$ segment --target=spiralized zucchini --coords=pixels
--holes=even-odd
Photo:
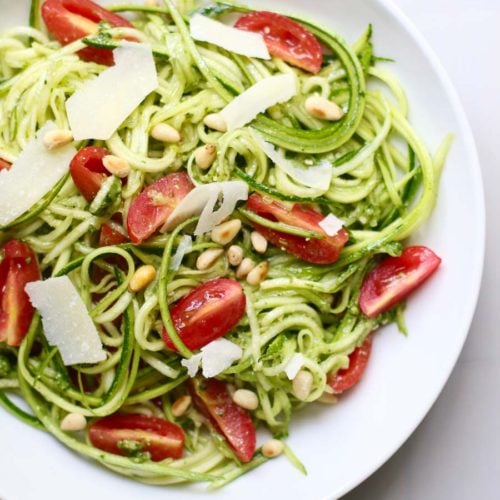
[[[134,28],[107,29],[112,38],[93,37],[62,47],[37,28],[15,28],[0,35],[0,157],[12,163],[45,122],[52,119],[60,128],[68,128],[65,99],[106,68],[80,59],[76,53],[88,44],[111,43],[128,34],[153,46],[160,83],[105,144],[94,141],[128,162],[133,169],[122,191],[119,211],[125,221],[130,203],[142,189],[169,172],[185,169],[196,184],[243,178],[252,190],[288,201],[313,203],[343,220],[351,238],[335,264],[324,266],[308,264],[270,245],[264,255],[256,254],[250,243],[251,227],[244,210],[232,214],[244,223],[236,241],[254,261],[268,260],[270,272],[260,286],[244,285],[247,306],[243,321],[226,337],[243,348],[243,357],[217,378],[256,391],[260,403],[252,418],[280,438],[285,437],[294,411],[332,391],[326,383],[328,373],[348,367],[350,353],[378,326],[401,319],[401,306],[372,320],[362,315],[357,304],[361,281],[381,253],[399,254],[404,241],[429,217],[437,196],[439,175],[452,139],[447,137],[434,159],[408,121],[408,105],[403,88],[389,71],[378,66],[372,52],[371,26],[351,48],[340,36],[309,22],[301,21],[332,53],[319,73],[313,76],[278,59],[264,61],[251,59],[190,38],[187,17],[196,7],[191,0],[165,1],[163,7],[114,6],[113,11],[135,11]],[[37,253],[44,277],[68,275],[79,290],[109,355],[105,361],[91,366],[64,367],[57,350],[47,345],[37,314],[19,351],[0,345],[0,390],[18,392],[29,404],[36,417],[24,413],[1,391],[0,403],[31,425],[46,429],[67,446],[121,474],[152,484],[171,484],[184,481],[209,481],[212,488],[221,486],[267,460],[258,453],[250,464],[239,464],[227,446],[205,427],[195,410],[175,419],[171,404],[185,391],[186,371],[180,363],[183,356],[167,350],[161,336],[162,325],[168,318],[168,307],[199,284],[215,277],[236,277],[225,255],[207,270],[196,270],[195,261],[206,248],[219,248],[207,235],[196,237],[179,270],[170,270],[169,262],[183,234],[192,234],[194,223],[190,220],[169,234],[155,236],[142,245],[127,244],[99,249],[96,235],[109,216],[94,216],[68,175],[41,202],[8,227],[0,228],[0,244],[14,238],[25,240]],[[187,434],[186,458],[155,463],[108,454],[61,430],[59,421],[70,411],[97,418],[119,411],[158,415],[180,424]],[[219,110],[236,95],[264,77],[284,73],[293,74],[301,91],[289,102],[274,106],[247,126],[225,134],[204,128],[203,117]],[[255,131],[305,166],[325,160],[333,165],[333,180],[327,193],[319,193],[296,182],[268,160],[255,138]],[[297,400],[283,368],[297,352],[305,356],[305,367],[313,376],[313,387],[305,402]],[[307,113],[303,103],[313,93],[334,100],[347,111],[343,119],[328,126]],[[127,289],[136,268],[149,263],[159,271],[157,279],[142,292],[132,293]],[[149,130],[158,123],[168,123],[180,131],[183,139],[178,145],[165,145],[151,139]],[[208,142],[217,144],[218,158],[208,170],[199,170],[194,159],[195,149]],[[204,15],[246,11],[242,7],[221,3],[201,9]],[[121,259],[121,267],[109,264],[109,258]]]

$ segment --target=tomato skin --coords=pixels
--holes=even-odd
[[[184,172],[170,174],[160,179],[144,189],[133,201],[130,206],[127,218],[127,230],[132,242],[137,243],[141,243],[147,239],[157,231],[165,222],[169,216],[180,202],[194,187],[188,175]]]
[[[191,350],[196,350],[225,335],[239,323],[244,314],[246,305],[246,298],[241,285],[235,280],[224,278],[219,278],[207,282],[197,287],[171,307],[170,311],[173,323],[182,342]],[[173,350],[177,350],[164,328],[162,333],[166,346]]]
[[[372,318],[388,310],[409,295],[434,273],[441,263],[441,259],[431,250],[424,246],[411,246],[405,248],[401,255],[397,257],[388,257],[377,265],[365,278],[360,291],[359,306],[365,315]]]
[[[11,164],[10,163],[0,158],[0,171],[5,170],[9,170],[11,166]]]
[[[5,342],[11,346],[19,346],[30,326],[34,313],[34,309],[24,288],[27,283],[42,279],[35,254],[27,244],[17,240],[12,240],[3,245],[0,251],[3,258],[0,263],[0,342]]]
[[[90,425],[88,432],[89,439],[93,446],[107,452],[118,455],[127,456],[126,452],[118,446],[120,441],[135,441],[143,444],[143,452],[149,452],[152,461],[159,461],[169,458],[178,459],[182,457],[185,437],[184,432],[181,427],[164,419],[140,415],[117,414],[102,418],[95,421]]]
[[[370,334],[365,340],[362,345],[356,348],[349,356],[349,364],[348,368],[339,370],[335,373],[329,374],[327,378],[327,383],[332,389],[334,394],[339,394],[351,388],[359,382],[366,368],[370,356],[373,339],[373,334]]]
[[[112,154],[106,149],[101,147],[89,146],[80,150],[71,161],[70,168],[70,173],[76,186],[84,197],[90,203],[98,193],[102,184],[110,174],[104,166],[102,161],[105,156]]]
[[[256,11],[244,15],[236,22],[235,27],[241,29],[262,34],[265,42],[271,55],[280,58],[294,66],[298,67],[312,73],[316,73],[320,71],[323,61],[323,53],[321,45],[315,36],[303,26],[289,18],[273,12],[263,11]]]
[[[98,5],[90,0],[45,0],[42,6],[41,13],[48,30],[62,45],[66,45],[74,41],[97,32],[99,28],[98,22],[105,21],[114,27],[132,27],[131,23],[124,18]],[[109,66],[114,63],[112,50],[88,47],[78,52],[80,58],[86,61],[91,61]]]
[[[249,197],[246,208],[260,216],[289,225],[323,234],[324,239],[306,239],[298,236],[287,234],[267,228],[255,223],[251,222],[252,226],[256,229],[269,241],[283,250],[296,256],[305,261],[316,264],[331,264],[339,258],[340,252],[348,240],[348,233],[342,228],[335,236],[328,236],[319,225],[325,216],[302,204],[294,204],[291,208],[274,199],[255,193]]]
[[[249,413],[234,403],[230,393],[225,383],[216,379],[193,378],[189,382],[189,388],[193,398],[193,402],[198,411],[209,420],[217,432],[222,434],[241,462],[246,463],[252,459],[256,449],[256,434],[255,427]]]

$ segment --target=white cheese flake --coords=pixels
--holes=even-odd
[[[183,235],[181,238],[175,253],[171,261],[170,266],[170,270],[177,271],[180,267],[183,259],[187,252],[189,252],[192,248],[192,237],[189,235]]]
[[[201,235],[210,231],[216,226],[233,213],[238,202],[248,200],[248,185],[242,181],[227,181],[210,183],[198,186],[185,196],[170,215],[162,228],[162,232],[169,231],[191,217],[198,215],[200,216],[197,226],[194,232],[195,236]],[[216,209],[217,202],[220,202],[220,206]]]
[[[225,107],[219,114],[225,122],[229,131],[242,127],[250,122],[260,113],[264,112],[270,107],[279,103],[286,102],[296,95],[298,90],[295,76],[288,74],[283,74],[262,79],[238,96]]]
[[[328,236],[334,236],[341,230],[345,223],[332,214],[328,214],[325,218],[318,223],[318,224],[325,232]]]
[[[88,81],[67,100],[66,109],[71,129],[75,140],[84,140],[91,139],[108,140],[124,121],[136,108],[144,98],[158,87],[158,77],[151,47],[145,44],[122,41],[122,45],[113,51],[115,65],[104,71],[95,79]]]
[[[46,195],[69,170],[70,162],[77,152],[72,145],[63,146],[49,151],[43,144],[43,139],[46,133],[58,129],[53,122],[48,122],[38,132],[35,139],[29,141],[24,149],[9,170],[0,170],[0,227],[12,222],[31,208]]]
[[[285,372],[289,380],[293,380],[301,369],[305,362],[305,356],[301,353],[295,353],[291,358],[285,367]]]
[[[268,158],[272,160],[276,167],[283,171],[294,180],[307,187],[318,190],[318,196],[324,193],[330,188],[333,172],[331,164],[326,161],[322,161],[318,164],[307,167],[301,167],[286,158],[282,152],[278,150],[271,144],[267,142],[258,134],[254,133],[254,137]]]
[[[213,377],[221,373],[233,364],[233,362],[241,358],[243,354],[242,349],[234,343],[224,338],[220,338],[212,342],[201,348],[202,360],[202,372],[204,377],[208,378]]]
[[[271,59],[270,55],[263,37],[261,34],[242,30],[229,26],[205,16],[196,13],[190,20],[190,32],[193,39],[204,42],[208,42],[232,52],[249,57],[264,59]]]
[[[199,369],[200,364],[202,359],[202,353],[196,353],[198,354],[194,354],[191,358],[185,358],[181,360],[181,365],[188,369],[187,370],[188,376],[192,378],[195,377]]]
[[[83,363],[91,364],[106,360],[106,354],[104,350],[96,328],[78,292],[68,277],[64,276],[28,283],[25,288],[32,304],[41,313],[44,332],[49,344],[58,348],[65,366]]]

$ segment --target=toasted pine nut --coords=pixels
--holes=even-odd
[[[256,231],[253,231],[250,236],[252,245],[256,252],[260,253],[262,254],[266,252],[268,243],[265,237],[260,233]]]
[[[57,129],[49,131],[44,135],[43,139],[43,143],[46,148],[50,150],[58,148],[68,144],[73,141],[73,135],[69,130]]]
[[[254,261],[252,259],[248,258],[244,258],[240,264],[236,272],[236,277],[239,279],[246,277],[255,267],[256,265]]]
[[[129,284],[129,290],[133,292],[138,292],[146,288],[149,284],[153,282],[156,276],[156,269],[151,265],[145,265],[138,268],[135,272]]]
[[[325,392],[316,400],[319,402],[325,404],[334,404],[338,402],[337,398],[334,394],[330,394],[330,393]]]
[[[175,128],[168,124],[164,123],[159,123],[152,128],[151,132],[151,136],[155,139],[162,142],[171,143],[177,143],[181,141],[181,136],[179,132]]]
[[[267,261],[265,261],[260,263],[248,273],[247,278],[247,282],[251,285],[256,286],[260,284],[266,277],[269,271],[269,265]]]
[[[312,374],[308,371],[304,370],[300,370],[293,380],[292,385],[294,394],[298,399],[303,401],[307,399],[307,398],[311,392],[313,382],[313,378]]]
[[[217,113],[218,114],[210,114],[204,117],[204,124],[208,127],[214,130],[221,132],[226,132],[227,130],[227,125],[224,119],[221,115]]]
[[[120,178],[124,178],[128,176],[131,170],[129,163],[125,159],[112,155],[105,155],[102,161],[105,168],[112,174]]]
[[[331,121],[336,121],[340,119],[344,116],[344,111],[334,102],[317,95],[314,95],[307,98],[305,102],[305,107],[308,113],[317,118],[322,120]]]
[[[242,261],[244,256],[244,252],[242,248],[240,246],[236,245],[231,245],[233,246],[230,246],[227,252],[228,260],[230,265],[234,266],[238,266],[240,265]]]
[[[198,270],[205,270],[211,267],[220,256],[223,252],[223,249],[219,248],[213,248],[203,251],[198,257],[196,262],[196,266]]]
[[[271,439],[263,444],[262,449],[262,453],[265,457],[270,458],[274,458],[278,456],[282,453],[284,449],[284,445],[282,441],[275,439]]]
[[[159,5],[157,0],[144,0],[145,5],[151,7],[158,7],[158,5]]]
[[[221,245],[225,245],[232,241],[237,234],[240,230],[242,226],[241,220],[237,219],[232,219],[217,226],[212,230],[211,235],[211,240]]]
[[[237,389],[232,396],[233,401],[242,408],[249,410],[254,410],[258,408],[259,402],[258,398],[255,392],[245,389]]]
[[[60,424],[61,430],[65,431],[74,432],[82,430],[86,428],[87,422],[85,416],[78,413],[68,413],[62,420]]]
[[[180,397],[173,403],[172,408],[172,413],[174,417],[179,417],[183,415],[187,410],[191,404],[192,398],[191,400],[191,396],[187,395],[184,395]]]
[[[217,156],[217,147],[213,144],[206,144],[196,150],[195,155],[195,160],[196,164],[200,169],[205,170],[209,168],[214,162]]]

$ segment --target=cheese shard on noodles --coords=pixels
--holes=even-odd
[[[62,178],[69,170],[70,163],[77,151],[71,144],[50,150],[45,147],[43,140],[46,133],[57,129],[56,125],[52,122],[47,122],[38,132],[35,138],[29,141],[17,159],[8,170],[6,169],[0,171],[0,226],[6,225],[14,221],[30,209],[48,193]]]
[[[199,41],[208,42],[234,53],[254,58],[267,59],[271,58],[262,34],[241,30],[227,25],[200,14],[194,14],[190,21],[190,32],[193,39]]]
[[[71,130],[75,140],[108,140],[126,119],[152,91],[158,87],[158,77],[152,51],[149,45],[123,41],[121,45],[113,51],[115,65],[105,70],[97,77],[84,83],[66,102],[66,109]]]
[[[65,366],[84,363],[91,364],[106,360],[106,355],[96,328],[79,293],[67,276],[46,279],[45,281],[39,281],[28,283],[25,288],[32,304],[41,314],[44,333],[50,345],[58,348]]]

